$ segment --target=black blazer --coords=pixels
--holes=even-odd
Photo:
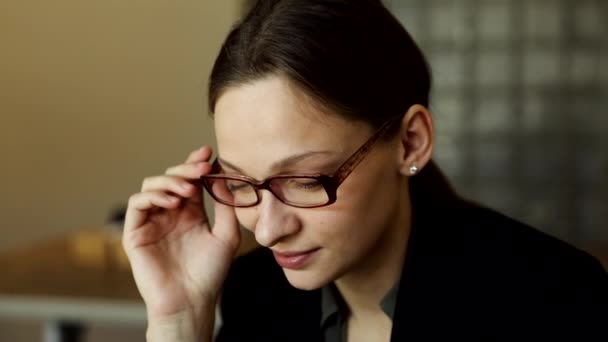
[[[415,211],[394,315],[391,341],[395,341],[548,340],[554,338],[577,341],[588,340],[608,341],[608,275],[599,262],[590,255],[548,235],[493,211],[460,200],[441,206],[431,204],[433,212]],[[236,260],[225,283],[221,304],[223,324],[215,341],[323,341],[320,325],[320,290],[304,291],[293,288],[288,282],[268,249],[262,247]]]

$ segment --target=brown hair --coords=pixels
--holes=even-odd
[[[212,70],[208,95],[210,111],[213,115],[217,99],[230,87],[254,81],[270,75],[283,75],[318,103],[346,119],[366,122],[376,128],[389,120],[402,117],[412,105],[419,104],[428,107],[431,84],[430,68],[420,49],[397,19],[377,0],[259,0],[250,12],[231,30],[220,51]],[[453,194],[450,185],[437,166],[432,161],[415,177],[411,178],[410,186],[413,198]]]

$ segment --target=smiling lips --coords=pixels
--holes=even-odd
[[[306,251],[300,252],[287,252],[281,253],[273,251],[274,258],[281,267],[289,269],[298,269],[304,267],[313,256],[317,254],[316,252],[320,250],[320,248],[317,248]]]

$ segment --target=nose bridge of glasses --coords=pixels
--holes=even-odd
[[[285,201],[281,198],[280,193],[275,192],[271,186],[271,180],[267,180],[258,187],[256,188],[258,199],[258,205],[262,211],[276,211],[277,205],[285,205]]]
[[[277,194],[273,188],[272,189],[272,185],[274,178],[275,177],[270,177],[263,180],[259,181],[252,179],[249,180],[249,182],[255,190],[257,194],[257,203],[259,204],[262,200],[263,196],[261,190],[265,190],[276,198],[281,201],[280,194]]]
[[[271,186],[273,179],[274,178],[270,177],[269,178],[259,181],[252,179],[249,180],[249,182],[254,188],[258,194],[258,198],[261,190],[266,190],[269,192],[273,193]]]

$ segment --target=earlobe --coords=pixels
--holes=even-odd
[[[433,122],[429,110],[425,107],[421,105],[413,105],[403,117],[401,130],[399,134],[401,143],[399,162],[400,166],[400,173],[406,176],[411,176],[416,174],[428,163],[431,158],[434,144],[433,131]]]
[[[415,164],[411,166],[410,165],[409,171],[410,175],[415,175],[417,173],[418,169],[418,168]]]

